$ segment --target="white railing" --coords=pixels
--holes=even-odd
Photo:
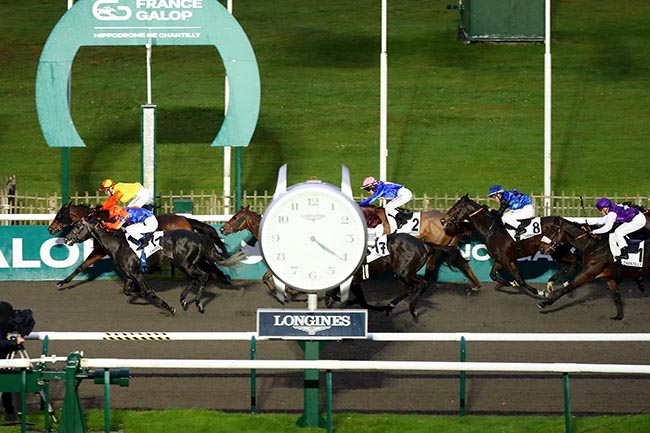
[[[456,332],[454,333],[367,333],[367,339],[373,341],[381,341],[424,342],[428,341],[451,342],[464,340],[468,342],[488,341],[493,342],[650,342],[650,333],[490,333]],[[48,340],[87,341],[229,341],[249,341],[253,338],[260,340],[256,332],[133,332],[126,331],[108,332],[74,332],[40,331],[29,334],[25,339],[32,340],[44,340],[47,335]]]

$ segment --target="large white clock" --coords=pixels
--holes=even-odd
[[[286,188],[286,164],[281,168],[276,194],[262,217],[260,228],[260,248],[265,261],[275,278],[285,285],[306,292],[317,292],[331,289],[349,282],[365,257],[367,237],[366,221],[357,203],[352,200],[347,167],[343,166],[342,190],[330,184],[317,180],[312,180]]]

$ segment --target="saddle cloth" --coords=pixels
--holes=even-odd
[[[155,231],[153,238],[144,248],[145,257],[149,257],[153,254],[162,249],[160,244],[164,231]],[[128,240],[128,235],[127,237],[127,241],[130,247],[137,257],[141,257],[142,251],[137,243],[134,243]]]
[[[525,227],[525,232],[520,235],[519,239],[523,240],[542,234],[541,227],[541,217],[537,217],[527,220],[521,220],[524,222],[529,221]],[[514,241],[515,239],[515,234],[516,230],[506,227],[508,233]]]
[[[363,280],[369,278],[368,274],[367,265],[375,260],[389,255],[389,251],[387,245],[387,235],[383,235],[378,237],[374,246],[368,247],[367,251],[368,251],[364,262],[362,266],[363,274]]]
[[[410,212],[406,213],[401,213],[397,215],[404,216],[409,216],[409,218],[404,220],[399,219],[402,224],[396,231],[396,233],[406,233],[411,235],[416,236],[420,234],[421,219],[421,212]]]
[[[645,242],[633,240],[628,242],[628,259],[621,259],[621,265],[631,267],[643,268],[644,251],[645,247]]]

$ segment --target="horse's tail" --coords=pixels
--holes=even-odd
[[[241,250],[225,258],[216,248],[209,248],[208,253],[209,259],[214,262],[218,266],[233,268],[239,266],[242,260],[246,258],[246,254]]]
[[[193,230],[210,238],[223,254],[227,254],[227,248],[222,238],[218,234],[215,228],[210,225],[192,218],[185,217],[185,218],[191,226]]]

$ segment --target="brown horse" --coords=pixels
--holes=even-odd
[[[616,307],[616,315],[610,318],[621,321],[624,317],[624,308],[618,284],[623,278],[632,278],[638,281],[640,277],[650,275],[650,256],[646,253],[643,258],[643,266],[640,268],[618,265],[614,261],[607,237],[602,238],[598,235],[593,235],[583,226],[560,217],[553,217],[553,224],[546,235],[552,243],[544,243],[541,248],[542,252],[550,254],[558,248],[568,245],[572,246],[583,255],[583,265],[581,271],[566,285],[550,293],[548,298],[539,302],[538,307],[544,308],[552,304],[558,299],[574,290],[579,286],[598,279],[604,280],[607,284]],[[646,250],[650,248],[650,241],[644,241]],[[638,287],[643,291],[642,286]]]
[[[213,227],[197,220],[179,215],[171,214],[164,214],[155,217],[158,219],[159,229],[164,231],[177,230],[184,230],[195,231],[201,234],[208,236],[222,253],[226,253],[227,249],[223,241]],[[68,226],[74,224],[95,211],[95,209],[85,205],[75,205],[70,202],[61,207],[53,220],[48,227],[49,234],[53,235],[59,232]],[[62,287],[70,282],[75,277],[79,274],[102,258],[107,255],[107,251],[102,247],[97,245],[86,259],[67,277],[63,280],[57,283],[57,287]],[[224,283],[230,283],[230,278],[216,267],[213,271],[217,280]],[[126,293],[131,282],[128,278],[124,287]],[[104,211],[104,218],[108,217],[107,212]]]
[[[420,219],[414,222],[415,226],[410,229],[416,229],[420,233],[414,237],[433,244],[444,246],[457,246],[463,236],[472,230],[467,227],[460,227],[461,229],[450,235],[445,230],[445,218],[447,218],[447,214],[435,210],[425,211],[420,213]],[[389,233],[390,229],[386,216],[384,208],[373,206],[364,206],[362,209],[369,227],[373,229],[380,221],[383,226],[385,233]],[[472,291],[477,291],[480,286],[480,282],[466,261],[460,269],[472,282]],[[433,261],[434,256],[428,256],[425,278],[428,280],[440,264]]]
[[[248,229],[256,240],[259,240],[259,228],[262,216],[250,210],[250,205],[243,207],[228,220],[220,229],[221,233],[225,235],[229,235],[243,230]],[[282,303],[286,302],[284,295],[277,291],[275,284],[271,278],[272,274],[270,270],[267,270],[262,277],[263,282],[277,299]],[[287,287],[286,291],[290,296],[292,301],[299,292]]]

